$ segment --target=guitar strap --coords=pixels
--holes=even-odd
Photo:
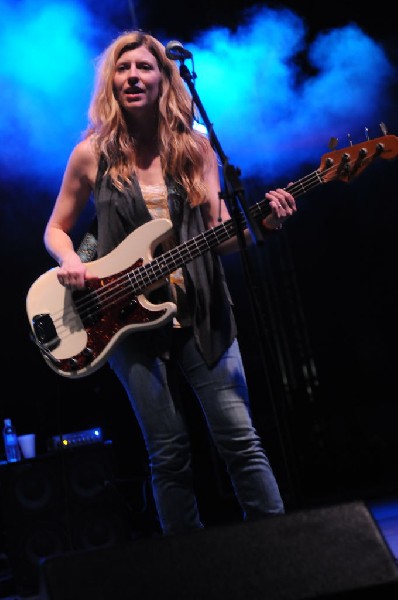
[[[95,260],[97,256],[97,242],[98,228],[97,217],[95,216],[92,221],[87,232],[84,235],[76,251],[83,263],[84,262],[89,262]]]

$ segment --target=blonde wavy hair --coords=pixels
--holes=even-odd
[[[107,160],[109,174],[115,187],[121,190],[129,183],[136,164],[134,134],[128,127],[122,110],[114,95],[113,84],[116,62],[124,51],[143,46],[147,48],[156,59],[162,76],[161,91],[158,101],[159,114],[158,129],[160,158],[164,177],[170,177],[186,190],[189,203],[193,206],[203,203],[206,198],[206,188],[203,178],[206,158],[209,154],[211,147],[208,139],[193,127],[195,113],[192,99],[174,62],[167,58],[164,46],[155,37],[140,31],[129,31],[118,36],[97,59],[95,85],[88,112],[89,124],[83,136],[91,138],[98,154],[103,154]]]

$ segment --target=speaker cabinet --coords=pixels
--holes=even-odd
[[[391,553],[366,507],[361,503],[354,502],[325,508],[294,512],[254,522],[212,527],[201,531],[172,537],[139,539],[110,549],[105,548],[46,559],[41,566],[40,600],[113,600],[117,598],[155,600],[170,598],[174,600],[248,600],[367,599],[398,599],[398,568]]]
[[[0,469],[1,499],[1,513],[6,551],[19,593],[37,592],[39,587],[39,564],[44,558],[76,550],[85,550],[112,545],[131,538],[131,518],[128,508],[114,486],[113,464],[110,444],[102,443],[61,450],[29,460],[3,465]]]

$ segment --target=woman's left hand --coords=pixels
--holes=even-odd
[[[265,194],[265,198],[269,200],[269,205],[271,209],[271,213],[263,220],[263,225],[268,229],[276,229],[280,227],[285,220],[294,214],[297,210],[295,200],[292,194],[285,189],[277,188],[277,189],[269,191]]]

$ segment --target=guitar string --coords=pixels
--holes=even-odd
[[[83,294],[83,298],[76,300],[75,304],[78,314],[78,322],[92,318],[104,311],[104,306],[108,309],[133,295],[140,295],[151,285],[162,280],[179,266],[199,256],[216,245],[230,238],[235,232],[234,222],[230,219],[223,223],[184,243],[166,252],[145,265],[129,267],[129,269],[114,279],[110,276],[106,277],[110,281],[98,289]],[[325,184],[325,176],[335,173],[342,168],[340,164],[327,167],[322,170],[318,169],[293,183],[289,188],[294,197],[299,197],[320,184]],[[71,327],[76,320],[76,311],[71,307],[66,313],[61,310],[51,316],[57,329],[57,335],[62,340],[74,333],[70,331]],[[268,200],[263,200],[249,207],[250,212],[255,219],[267,214]],[[239,219],[244,222],[243,213]],[[368,160],[375,155],[367,155]],[[159,312],[164,311],[160,304]],[[177,258],[173,259],[178,254]]]

